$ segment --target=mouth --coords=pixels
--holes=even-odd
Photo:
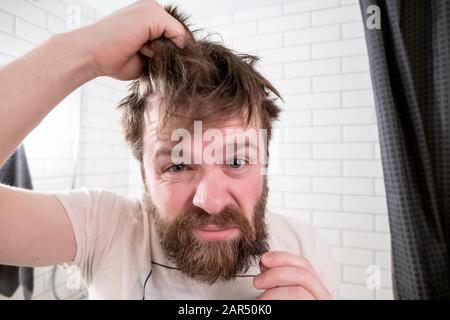
[[[221,227],[213,224],[209,224],[200,228],[193,229],[194,235],[201,240],[208,241],[222,241],[229,240],[235,237],[239,234],[239,229],[233,226],[225,227]]]

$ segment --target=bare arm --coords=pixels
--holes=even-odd
[[[186,33],[182,25],[169,15],[154,0],[141,0],[90,26],[64,34],[55,36],[23,57],[0,69],[0,117],[2,123],[0,127],[0,167],[4,163],[22,141],[60,101],[82,84],[98,76],[105,75],[120,79],[132,79],[138,76],[142,67],[142,62],[138,52],[150,55],[148,41],[164,35],[179,45],[183,45]],[[76,247],[71,225],[63,207],[55,197],[47,194],[27,191],[0,185],[0,264],[35,266],[48,265],[70,261],[75,257]]]

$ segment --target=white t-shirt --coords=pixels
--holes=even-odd
[[[78,266],[81,275],[88,288],[90,299],[142,299],[145,294],[145,299],[254,299],[263,292],[252,286],[253,276],[260,273],[258,265],[252,266],[246,274],[226,283],[207,285],[194,280],[184,275],[170,262],[165,257],[162,251],[150,217],[142,209],[140,200],[99,189],[81,189],[54,193],[64,206],[72,224],[77,244],[76,258],[70,264]],[[266,218],[269,234],[270,250],[281,250],[304,256],[310,261],[323,283],[336,299],[338,296],[338,279],[337,272],[328,247],[323,240],[311,226],[297,219],[267,212]]]

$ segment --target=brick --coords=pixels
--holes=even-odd
[[[371,215],[363,214],[346,213],[338,212],[325,212],[315,211],[313,214],[314,225],[321,227],[350,230],[356,230],[373,231],[373,220]]]
[[[327,26],[325,27],[319,27],[307,28],[299,30],[289,31],[285,33],[285,45],[289,46],[294,45],[325,42],[328,41],[334,41],[339,40],[340,35],[338,26]]]
[[[343,230],[343,244],[344,246],[377,250],[384,250],[388,251],[390,248],[390,238],[388,234],[369,232],[349,231]]]
[[[78,180],[78,185],[81,187],[86,186],[84,187],[97,188],[103,188],[108,189],[111,184],[111,175],[107,174],[103,175],[96,175],[84,176],[80,176]]]
[[[344,266],[343,271],[343,281],[350,283],[360,284],[362,285],[366,285],[367,279],[369,275],[367,273],[367,268],[358,267],[350,266]]]
[[[295,78],[293,79],[277,79],[272,82],[275,87],[281,94],[281,95],[290,94],[300,93],[311,92],[311,79],[309,78]]]
[[[343,135],[344,141],[353,142],[371,142],[379,140],[377,126],[375,125],[367,125],[361,126],[358,125],[354,126],[345,126],[343,129]]]
[[[55,33],[62,33],[68,31],[68,27],[66,21],[62,19],[49,15],[48,17],[48,21],[47,28],[50,32]]]
[[[234,14],[234,22],[238,22],[263,19],[277,16],[281,16],[283,11],[281,5],[272,5],[274,6],[269,6],[261,8],[256,8],[251,10],[239,11],[235,13]]]
[[[245,52],[249,50],[253,50],[266,49],[281,47],[282,46],[283,38],[281,33],[276,33],[274,34],[260,35],[249,37],[244,37],[233,40],[234,47],[239,51]]]
[[[280,126],[285,127],[307,126],[310,126],[312,123],[312,119],[311,112],[309,111],[292,111],[288,110],[290,111],[284,111],[281,113],[280,120]]]
[[[374,112],[373,108],[358,108],[356,109],[344,109],[322,110],[317,110],[313,112],[313,125],[340,125],[363,124],[369,124],[374,122]]]
[[[0,8],[16,16],[24,19],[34,24],[42,27],[46,27],[47,15],[45,11],[27,2],[23,1],[0,1]]]
[[[339,1],[337,0],[306,0],[304,1],[295,1],[284,4],[284,10],[285,14],[289,14],[299,12],[313,11],[314,10],[323,9],[333,7],[338,7],[339,5]]]
[[[342,93],[343,101],[343,107],[355,107],[374,106],[374,98],[372,90],[359,90],[357,91],[347,91]]]
[[[17,38],[12,35],[5,33],[0,31],[0,43],[2,44],[0,47],[0,51],[14,57],[22,56],[23,55],[27,52],[32,49],[33,46],[28,42]]]
[[[357,38],[363,38],[365,37],[364,30],[364,24],[362,20],[360,21],[348,23],[343,23],[342,26],[342,38],[344,39]]]
[[[338,263],[348,265],[353,265],[364,266],[366,267],[373,264],[373,250],[356,249],[341,247],[331,247],[330,250],[332,253],[334,260]]]
[[[128,171],[128,160],[126,159],[104,159],[102,160],[94,160],[94,169],[97,174],[112,173],[117,173],[115,172],[123,173]]]
[[[378,232],[384,232],[389,233],[389,221],[387,216],[376,216],[375,219],[375,230]]]
[[[352,266],[344,266],[343,273],[343,281],[358,284],[362,284],[366,285],[368,278],[371,274],[367,273],[367,268],[356,267]],[[381,271],[380,278],[381,284],[380,282],[380,287],[385,288],[392,288],[392,276],[389,272],[385,271]],[[378,289],[374,290],[378,292]]]
[[[124,188],[126,189],[128,186],[128,173],[124,173],[120,174],[112,174],[111,177],[111,186],[117,188],[117,189]]]
[[[341,170],[339,161],[324,161],[312,160],[294,161],[286,160],[285,163],[285,169],[286,175],[299,175],[316,177],[321,176],[338,176],[341,174]]]
[[[358,55],[367,54],[367,49],[365,39],[354,39],[350,40],[342,40],[330,42],[318,43],[312,43],[312,58],[315,59],[327,58],[336,57]]]
[[[37,27],[30,23],[22,19],[16,18],[15,29],[15,35],[21,38],[29,41],[35,44],[41,43],[48,39],[52,34],[42,28]]]
[[[341,23],[350,21],[361,20],[361,13],[360,9],[358,5],[354,5],[352,6],[348,6],[317,11],[312,12],[312,25],[320,25]]]
[[[273,211],[278,214],[281,214],[299,219],[307,223],[311,224],[312,219],[311,218],[311,212],[308,210],[291,209],[281,208],[277,208]]]
[[[0,52],[0,66],[3,65],[5,65],[11,62],[14,58],[11,56],[4,53]]]
[[[111,116],[92,113],[86,113],[86,111],[83,115],[83,120],[82,127],[94,128],[103,129],[110,129],[115,126],[114,125],[114,120]]]
[[[340,94],[337,92],[326,92],[322,93],[310,93],[298,94],[286,95],[282,98],[285,100],[285,108],[288,109],[304,108],[305,109],[336,108],[340,108],[341,105],[340,100]]]
[[[3,11],[0,11],[0,30],[9,33],[13,33],[14,31],[14,16]]]
[[[254,22],[246,22],[244,23],[239,23],[222,26],[220,26],[214,27],[214,32],[216,32],[220,34],[224,39],[233,39],[243,37],[253,36],[257,34],[257,24]]]
[[[369,73],[358,73],[356,74],[338,75],[318,76],[313,78],[312,84],[314,92],[335,91],[348,90],[363,89],[367,89],[371,88],[371,81]]]
[[[304,28],[310,26],[311,22],[310,14],[299,14],[297,15],[291,15],[261,20],[258,23],[258,32],[262,34],[265,33],[270,33],[295,29]]]
[[[343,195],[343,211],[354,212],[368,213],[381,214],[387,214],[387,205],[385,197],[361,196]]]
[[[374,158],[377,159],[381,159],[381,151],[379,142],[378,142],[374,144],[374,154],[375,154]]]
[[[369,159],[373,158],[373,149],[371,144],[367,143],[337,143],[335,144],[326,143],[322,144],[313,144],[313,158],[316,159]]]
[[[340,72],[340,63],[339,59],[331,59],[327,60],[321,60],[302,62],[289,63],[285,64],[285,78],[302,77],[318,75],[325,75],[336,74]]]
[[[58,178],[50,179],[46,177],[45,179],[41,179],[36,181],[33,181],[33,186],[35,191],[44,192],[52,191],[63,190],[70,188],[71,183],[71,179],[69,178]]]
[[[285,193],[284,195],[285,207],[288,208],[301,209],[324,210],[340,210],[341,204],[341,200],[340,196],[334,195],[305,194],[295,193]]]
[[[259,65],[258,68],[259,72],[270,81],[273,80],[278,79],[282,79],[284,76],[283,64],[262,64],[264,65]]]
[[[381,196],[385,196],[386,195],[384,179],[375,179],[375,195]]]
[[[280,192],[271,191],[270,193],[269,191],[268,202],[268,206],[273,207],[283,207],[283,194],[284,193]]]
[[[270,158],[277,158],[286,160],[291,159],[311,159],[311,144],[284,144],[276,143],[278,144],[273,144],[270,150]]]
[[[282,192],[311,192],[311,183],[310,178],[303,177],[287,176],[272,176],[268,178],[270,190]]]
[[[360,72],[370,71],[368,56],[364,55],[362,56],[346,57],[342,59],[343,65],[343,72],[345,73]]]
[[[379,266],[383,269],[387,269],[389,270],[392,268],[391,263],[391,253],[389,252],[376,251],[375,256],[375,264]]]
[[[50,178],[58,177],[62,177],[66,176],[67,177],[72,175],[75,168],[75,163],[71,160],[60,161],[56,160],[52,160],[50,161],[46,161],[46,177],[52,177]]]
[[[375,295],[375,291],[373,290],[368,289],[365,285],[360,285],[344,283],[340,283],[340,299],[347,300],[369,300],[374,299]]]
[[[382,165],[380,161],[343,161],[343,175],[349,177],[383,177]]]
[[[201,27],[204,28],[208,28],[208,29],[212,27],[229,25],[233,23],[233,18],[232,14],[226,14],[222,15],[216,16],[210,18],[204,19],[201,20]]]
[[[340,178],[328,178],[318,177],[313,179],[313,191],[317,193],[349,194],[364,195],[369,195],[373,194],[373,186],[372,179]]]
[[[28,164],[30,169],[30,173],[33,181],[36,179],[45,178],[46,174],[46,169],[45,160],[30,160],[32,161],[28,161]],[[27,146],[25,146],[25,149],[27,149]]]
[[[286,142],[290,143],[309,142],[336,142],[340,141],[341,131],[341,127],[316,127],[294,128],[286,128]]]
[[[311,55],[311,51],[309,46],[295,46],[297,47],[280,48],[276,49],[264,50],[259,51],[259,55],[261,59],[261,63],[267,64],[274,63],[291,62],[296,61],[300,61],[310,59]]]
[[[54,16],[65,19],[68,15],[67,10],[69,6],[69,5],[61,1],[57,0],[40,0],[39,1],[35,1],[31,2],[36,6],[49,13]]]
[[[394,300],[394,296],[393,291],[392,289],[380,289],[375,291],[376,296],[376,300]]]

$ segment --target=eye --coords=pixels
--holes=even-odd
[[[240,168],[246,164],[246,160],[242,159],[236,158],[227,163],[227,165],[231,168],[235,169],[239,169]]]
[[[168,171],[176,173],[181,172],[183,172],[184,171],[186,167],[185,164],[181,163],[182,164],[176,164],[171,166],[166,170]]]

